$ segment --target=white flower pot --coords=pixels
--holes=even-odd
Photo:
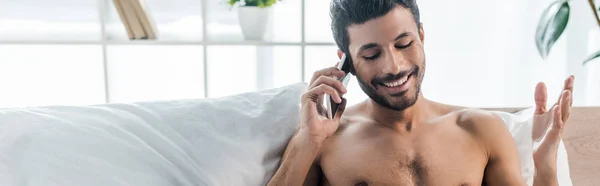
[[[251,6],[240,6],[238,12],[239,22],[243,33],[246,40],[263,40],[266,32],[269,21],[269,8],[262,8]]]

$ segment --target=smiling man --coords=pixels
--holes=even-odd
[[[426,70],[426,60],[424,51],[425,31],[419,20],[419,10],[414,0],[334,0],[331,5],[332,27],[340,58],[344,52],[352,61],[351,73],[355,75],[362,89],[371,99],[345,109],[345,101],[338,96],[347,91],[337,79],[346,73],[334,68],[328,68],[314,73],[307,92],[303,96],[300,128],[289,143],[283,157],[282,164],[268,185],[479,185],[525,185],[520,169],[519,155],[514,141],[502,119],[489,112],[434,102],[423,97],[421,86]],[[334,119],[326,119],[322,113],[321,100],[324,94],[333,95],[335,101],[342,104]],[[551,185],[557,183],[551,166],[541,166],[548,170],[539,171],[534,185]],[[546,159],[537,161],[552,165],[547,159],[555,158],[556,151],[549,150],[537,155]],[[556,121],[562,121],[559,108],[553,111]],[[562,95],[570,100],[570,91]],[[549,176],[538,176],[547,171]]]

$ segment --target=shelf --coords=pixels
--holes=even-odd
[[[128,40],[127,32],[111,0],[85,1],[73,4],[68,2],[74,0],[56,0],[60,3],[41,0],[26,1],[8,1],[0,3],[0,43],[1,51],[18,51],[0,54],[0,58],[21,60],[20,64],[39,63],[53,68],[35,68],[44,70],[52,83],[30,83],[43,88],[31,88],[32,92],[46,91],[53,94],[36,101],[34,96],[24,96],[25,100],[18,100],[13,103],[71,103],[74,94],[60,92],[66,90],[82,95],[72,103],[94,103],[117,101],[137,101],[163,99],[214,97],[283,86],[304,80],[306,66],[310,70],[323,66],[335,60],[337,47],[327,29],[317,29],[327,22],[318,16],[306,16],[306,12],[315,9],[312,2],[306,10],[304,0],[279,1],[270,11],[270,23],[263,41],[245,41],[239,22],[238,11],[222,1],[192,0],[145,0],[159,31],[158,40]],[[12,68],[12,63],[7,63],[3,73],[8,80],[14,75],[9,72],[19,72],[24,70]],[[53,69],[69,65],[70,71]],[[18,97],[19,90],[10,92],[15,94],[7,98]],[[27,76],[33,77],[40,72],[32,71]],[[35,54],[15,57],[28,52]],[[318,8],[323,16],[326,9]],[[50,89],[63,86],[68,87],[63,89]],[[241,84],[234,88],[228,84]],[[231,73],[244,78],[235,78]],[[309,30],[304,26],[313,26]],[[322,55],[309,57],[317,53]],[[64,56],[65,52],[73,54]],[[25,9],[29,11],[15,11]],[[14,20],[6,18],[19,18]]]
[[[235,41],[231,42],[206,42],[206,45],[243,45],[254,45],[263,46],[261,45],[270,46],[299,46],[303,45],[320,46],[326,46],[335,45],[335,43],[316,43],[318,42],[312,43],[292,42],[278,42],[258,41],[240,41],[238,42]]]
[[[41,0],[19,0],[15,1],[9,0],[2,0],[0,3],[0,39],[17,41],[26,40],[53,40],[57,41],[64,40],[93,41],[101,41],[101,24],[99,21],[99,13],[95,1],[54,0],[53,1]]]
[[[280,42],[258,41],[222,41],[224,42],[212,41],[205,42],[199,41],[160,41],[150,40],[118,41],[81,41],[73,40],[69,41],[35,40],[24,40],[20,41],[0,41],[0,45],[104,45],[102,44],[111,45],[207,45],[214,46],[212,45],[233,46],[303,46],[301,45],[310,46],[330,46],[335,45],[335,43],[321,42],[310,42],[306,43],[298,42]]]
[[[203,11],[202,2],[206,0],[145,0],[144,3],[145,7],[148,12],[158,31],[159,41],[191,41],[198,42],[203,40],[203,26],[202,13]],[[127,41],[129,37],[115,5],[113,0],[100,0],[107,2],[104,12],[106,14],[105,19],[105,28],[106,40],[118,40]]]
[[[159,31],[159,39],[152,41],[129,41],[125,29],[112,0],[100,0],[96,3],[83,2],[66,6],[59,5],[39,0],[33,0],[37,6],[26,6],[27,4],[13,2],[9,1],[0,3],[0,30],[0,44],[51,45],[96,45],[100,44],[113,45],[231,45],[236,46],[243,45],[292,46],[315,45],[335,45],[329,31],[315,28],[320,26],[327,27],[328,21],[320,16],[315,17],[301,11],[304,4],[308,5],[306,11],[319,11],[321,16],[327,14],[327,8],[318,8],[324,4],[316,0],[296,0],[279,2],[270,9],[270,22],[264,41],[245,41],[240,27],[237,8],[220,1],[190,0],[174,0],[170,1],[156,0],[145,0],[146,4]],[[33,14],[22,13],[19,9],[23,9],[40,12]],[[65,8],[78,9],[74,13]],[[67,2],[71,0],[57,0],[61,2]],[[302,28],[309,26],[311,29]]]
[[[88,41],[68,40],[19,40],[15,40],[13,41],[10,40],[6,41],[0,41],[0,45],[102,45],[103,41]]]
[[[267,27],[265,35],[265,40],[271,42],[301,42],[302,38],[301,17],[302,17],[301,8],[302,0],[279,1],[274,5],[266,10],[270,14],[265,18],[255,18],[258,19],[267,19],[268,21]],[[239,8],[236,4],[233,8],[223,1],[206,1],[206,21],[204,26],[206,27],[206,36],[203,40],[212,41],[233,41],[243,41],[244,39],[243,32],[240,25]]]

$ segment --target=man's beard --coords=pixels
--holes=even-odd
[[[391,101],[386,99],[383,95],[379,94],[373,87],[380,86],[379,82],[375,80],[371,82],[371,86],[365,82],[356,74],[356,77],[361,88],[371,99],[380,105],[396,111],[402,111],[412,106],[417,102],[421,89],[421,85],[424,73],[420,71],[418,67],[415,67],[414,73],[411,78],[415,78],[414,81],[416,89],[415,93],[414,93],[413,97],[408,96],[404,99],[401,99],[397,102],[392,103]],[[405,96],[410,89],[398,96]],[[398,75],[394,76],[402,77]]]

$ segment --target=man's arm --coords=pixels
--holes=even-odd
[[[513,186],[522,185],[526,185],[522,176],[519,155],[515,141],[501,118],[489,112],[472,110],[474,111],[467,111],[461,118],[459,122],[474,132],[476,137],[482,144],[485,148],[486,155],[488,156],[488,162],[485,169],[484,178],[485,185],[508,185]]]
[[[310,142],[307,135],[301,132],[297,132],[289,142],[283,155],[282,162],[279,168],[268,184],[268,186],[299,186],[303,185],[308,186],[319,186],[320,170],[314,162],[319,153],[320,144]]]
[[[302,96],[300,127],[294,136],[289,142],[282,158],[282,162],[278,170],[268,184],[270,186],[300,186],[304,184],[316,185],[319,181],[319,177],[318,167],[314,163],[318,156],[323,142],[334,134],[338,127],[342,116],[345,109],[346,101],[339,95],[347,92],[343,84],[336,78],[343,77],[346,73],[335,67],[330,67],[314,73],[308,90]],[[325,109],[322,105],[321,101],[326,94],[330,95],[334,101],[340,104],[334,118],[328,119],[321,111]]]

